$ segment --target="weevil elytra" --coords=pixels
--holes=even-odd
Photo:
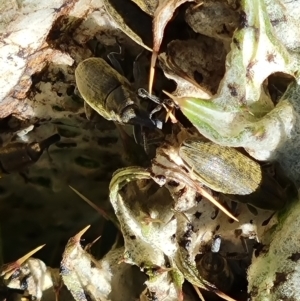
[[[38,161],[45,149],[46,149],[51,145],[59,141],[60,139],[60,134],[55,134],[39,142],[25,143],[20,143],[20,142],[8,144],[8,145],[0,149],[0,176],[4,174],[9,174],[13,172],[18,172],[31,165]]]
[[[185,140],[180,147],[179,154],[184,161],[193,171],[197,176],[201,182],[210,188],[216,191],[228,194],[237,194],[246,195],[251,193],[259,187],[262,177],[261,168],[259,164],[232,148],[221,146],[211,142],[205,142],[195,138]]]
[[[286,202],[286,194],[284,188],[270,175],[262,170],[261,166],[256,162],[233,148],[223,146],[210,142],[205,142],[198,138],[189,138],[182,143],[179,149],[179,155],[184,162],[192,171],[193,176],[202,183],[211,189],[224,194],[240,202],[250,204],[258,208],[269,210],[279,210],[283,208]]]
[[[139,101],[135,92],[128,80],[114,69],[104,60],[100,58],[89,58],[79,63],[75,71],[76,83],[81,95],[88,104],[96,111],[107,120],[111,120],[121,124],[141,125],[150,128],[157,128],[161,129],[162,125],[161,121],[153,119],[149,114],[140,108]]]

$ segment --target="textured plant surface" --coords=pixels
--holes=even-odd
[[[23,294],[10,291],[18,288],[26,295],[38,299],[102,300],[162,300],[198,300],[204,297],[195,293],[199,287],[206,300],[299,300],[299,294],[299,213],[298,202],[289,204],[277,214],[245,204],[233,202],[229,197],[203,186],[195,175],[197,168],[184,163],[179,153],[180,144],[188,138],[208,139],[222,146],[236,147],[266,165],[265,161],[277,161],[298,189],[300,182],[300,154],[299,59],[300,41],[299,30],[300,1],[234,0],[192,2],[187,0],[119,1],[115,0],[4,1],[0,6],[0,129],[2,147],[14,142],[40,141],[58,132],[62,139],[50,147],[35,164],[19,173],[4,175],[0,182],[1,264],[12,262],[2,267],[4,298],[21,298]],[[155,116],[162,121],[168,118],[162,129],[146,130],[148,147],[138,138],[138,145],[132,136],[132,126],[116,124],[103,118],[84,103],[76,88],[75,69],[82,60],[95,56],[105,58],[113,52],[134,92],[139,88],[149,88],[162,99],[166,97],[163,90],[173,99],[176,109],[169,100]],[[219,273],[221,281],[204,272],[203,262],[206,254],[215,255],[230,266]],[[46,244],[37,254],[27,253],[42,244]],[[96,205],[96,210],[81,200],[85,197]],[[221,240],[220,251],[213,251],[219,236]],[[147,99],[138,104],[149,110]],[[209,201],[217,198],[219,209]],[[0,170],[6,166],[0,155]],[[237,222],[221,211],[227,211]],[[292,186],[285,186],[286,194]],[[69,186],[81,193],[80,197]],[[81,246],[83,233],[85,241]],[[93,242],[100,235],[100,240]]]

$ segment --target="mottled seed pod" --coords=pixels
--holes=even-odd
[[[40,142],[26,143],[12,143],[0,149],[0,175],[7,174],[14,172],[18,172],[31,165],[38,161],[45,149],[46,149],[51,145],[59,141],[61,137],[57,134],[55,134]]]
[[[114,69],[104,60],[100,58],[89,58],[79,63],[75,71],[75,75],[77,87],[84,100],[96,111],[107,120],[111,120],[123,124],[141,125],[150,128],[154,128],[159,127],[158,123],[150,118],[149,114],[148,114],[140,108],[139,100],[131,85],[128,80]]]
[[[185,140],[180,147],[179,154],[183,161],[188,165],[199,181],[213,190],[227,194],[232,194],[247,195],[257,190],[262,180],[262,173],[260,165],[256,162],[247,157],[233,148],[221,146],[215,143],[202,141],[198,138]]]

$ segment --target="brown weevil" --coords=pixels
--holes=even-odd
[[[270,210],[279,210],[284,207],[287,198],[285,190],[272,176],[263,170],[260,164],[233,148],[222,146],[211,142],[203,141],[199,138],[189,138],[182,143],[179,149],[179,155],[184,162],[191,170],[192,175],[197,180],[213,190],[227,195],[231,198],[243,203],[247,203],[261,209]]]
[[[89,58],[81,62],[80,62],[75,71],[76,83],[79,91],[84,100],[97,112],[106,119],[114,121],[120,124],[140,125],[152,129],[162,129],[162,121],[153,119],[151,115],[142,109],[141,109],[137,95],[134,90],[129,81],[117,71],[110,66],[106,61],[101,58]]]
[[[213,240],[210,251],[203,254],[199,261],[198,260],[196,265],[200,275],[205,279],[214,285],[223,292],[228,292],[231,288],[234,280],[234,276],[226,258],[222,256],[219,252],[221,243],[221,236],[216,236]]]
[[[9,174],[15,172],[19,172],[33,164],[36,163],[43,153],[45,149],[46,149],[51,145],[59,141],[60,139],[60,134],[55,134],[39,142],[25,143],[18,142],[9,144],[7,146],[0,148],[0,176],[4,174]]]

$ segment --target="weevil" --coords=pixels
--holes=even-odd
[[[101,58],[89,58],[81,62],[80,62],[75,71],[76,84],[81,95],[86,102],[105,119],[114,121],[121,124],[141,125],[151,129],[162,129],[162,122],[158,120],[153,119],[151,113],[149,114],[140,107],[138,97],[129,81],[123,76],[109,65],[106,61]]]
[[[217,235],[213,240],[210,251],[202,255],[202,257],[197,261],[196,265],[199,272],[202,277],[214,285],[223,292],[228,292],[231,288],[234,280],[234,276],[230,266],[226,258],[222,256],[219,252],[221,243],[221,237]]]
[[[210,142],[203,141],[199,138],[189,138],[182,142],[179,148],[179,155],[184,162],[191,170],[191,174],[197,180],[213,190],[225,194],[231,198],[243,203],[247,203],[261,209],[272,210],[279,210],[283,208],[286,203],[287,196],[285,190],[272,176],[263,170],[260,164],[233,148],[223,146]],[[288,185],[294,186],[291,181]]]
[[[0,176],[5,175],[3,174],[8,174],[21,171],[32,164],[36,163],[43,153],[45,149],[46,149],[51,145],[59,141],[61,135],[55,134],[39,142],[25,143],[18,142],[9,144],[6,146],[0,149]]]

